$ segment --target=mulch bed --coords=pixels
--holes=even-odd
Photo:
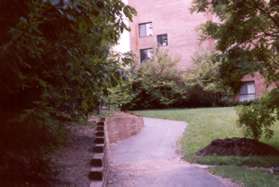
[[[231,138],[227,139],[217,139],[213,141],[207,146],[196,153],[196,155],[201,156],[217,155],[220,156],[279,156],[279,150],[278,150],[273,147],[269,145],[252,139],[242,138]]]

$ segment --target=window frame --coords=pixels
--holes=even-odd
[[[153,36],[153,23],[151,22],[142,22],[144,23],[139,23],[138,26],[139,37],[142,38],[149,37]],[[151,29],[150,30],[152,31],[151,34],[148,35],[147,30],[147,25],[151,25]],[[145,33],[146,34],[142,35],[141,30],[141,26],[145,26]]]
[[[256,85],[255,81],[251,80],[253,81],[245,81],[241,82],[241,85],[239,93],[240,102],[243,102],[252,101],[256,99]],[[254,91],[253,93],[249,93],[249,89],[248,88],[249,84],[251,84],[255,87],[253,87]],[[247,90],[247,93],[244,93],[242,92],[243,86],[246,86],[245,90]]]
[[[146,48],[140,49],[140,62],[141,64],[145,62],[146,60],[150,60],[152,58],[147,59],[143,59],[142,56],[142,52],[145,51],[151,50],[153,55],[154,51],[154,49],[150,47],[151,48]]]

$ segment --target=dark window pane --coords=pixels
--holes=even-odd
[[[141,49],[140,52],[140,62],[142,63],[147,60],[150,60],[152,58],[153,54],[153,49],[151,48],[147,48],[149,49]]]
[[[166,34],[162,34],[157,36],[157,40],[158,46],[167,46],[168,44],[168,35]]]

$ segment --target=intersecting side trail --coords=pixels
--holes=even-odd
[[[224,179],[212,175],[204,168],[193,165],[182,160],[177,152],[177,147],[178,141],[186,129],[187,124],[183,122],[157,119],[145,118],[144,121],[145,125],[142,131],[136,135],[111,146],[110,164],[111,172],[110,176],[109,187],[228,187],[237,186]]]

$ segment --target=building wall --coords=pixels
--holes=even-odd
[[[254,81],[255,83],[255,87],[256,99],[258,99],[262,97],[264,95],[270,91],[274,88],[276,87],[275,83],[271,84],[268,84],[264,78],[260,73],[256,72],[257,73],[250,74],[243,77],[241,81],[243,82],[247,82]],[[236,100],[239,100],[239,93],[236,97]]]
[[[131,49],[139,59],[139,49],[150,48],[157,49],[157,35],[167,33],[168,35],[168,46],[163,48],[166,48],[171,56],[179,58],[181,63],[180,66],[186,68],[191,66],[191,60],[193,56],[197,51],[201,51],[203,47],[204,49],[213,48],[213,42],[211,41],[206,42],[201,45],[198,34],[197,30],[200,25],[210,19],[210,16],[202,14],[192,14],[190,10],[191,6],[192,0],[129,0],[129,5],[133,6],[137,11],[138,13],[134,20],[131,24]],[[144,23],[146,22],[152,22],[153,30],[153,36],[142,38],[139,37],[139,33],[138,26],[139,23]]]
[[[217,19],[217,18],[208,13],[209,14],[203,14],[191,13],[190,9],[192,5],[192,0],[129,0],[128,3],[137,10],[137,16],[135,16],[133,22],[129,24],[131,28],[130,37],[130,46],[132,51],[138,59],[138,64],[140,57],[140,49],[150,48],[157,49],[157,35],[168,33],[168,46],[166,48],[171,56],[179,58],[180,60],[179,68],[183,68],[186,69],[191,67],[192,63],[192,57],[198,52],[205,50],[214,50],[214,41],[210,40],[200,43],[198,29],[200,25],[208,20]],[[242,80],[243,82],[255,80],[256,98],[259,98],[271,89],[269,88],[265,82],[264,78],[258,73],[254,73],[256,74],[244,76]],[[141,38],[139,36],[139,23],[152,22],[153,32],[152,36]],[[239,95],[235,97],[239,100]]]

